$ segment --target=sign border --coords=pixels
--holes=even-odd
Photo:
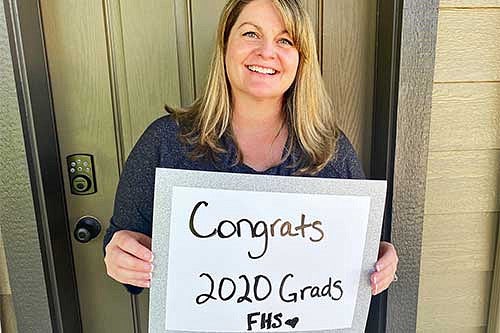
[[[170,225],[159,221],[170,221],[172,187],[177,186],[229,190],[237,190],[267,192],[319,194],[333,195],[370,196],[369,216],[361,271],[361,275],[367,276],[373,272],[378,253],[385,201],[387,182],[378,180],[362,180],[287,176],[276,176],[253,174],[227,173],[208,171],[202,171],[156,168],[153,222],[153,235],[152,250],[155,255],[153,278],[151,282],[151,289],[149,307],[149,333],[193,333],[189,331],[165,330],[165,319],[169,246],[169,241],[159,242],[155,240],[160,235],[169,240],[170,234]],[[317,331],[313,331],[319,333],[348,332],[364,332],[370,304],[371,293],[370,280],[361,276],[351,328]],[[159,186],[167,191],[158,192]],[[294,331],[294,333],[307,333],[304,331]]]

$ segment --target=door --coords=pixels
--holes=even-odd
[[[86,1],[40,0],[41,11],[58,139],[68,215],[69,230],[74,230],[79,219],[84,216],[92,216],[98,220],[103,230],[107,228],[112,211],[114,195],[122,166],[135,142],[150,122],[164,114],[163,108],[165,104],[176,106],[189,104],[202,89],[208,68],[215,28],[219,14],[226,0],[158,0],[145,1],[91,0]],[[306,5],[312,16],[320,45],[319,54],[328,88],[336,102],[342,126],[357,148],[366,168],[369,164],[371,126],[376,6],[361,0],[337,1],[305,0]],[[147,332],[148,292],[132,298],[122,286],[106,276],[103,259],[102,232],[97,237],[84,244],[71,235],[83,332]],[[79,159],[66,159],[75,154],[92,157],[88,161],[93,172],[87,179],[95,186],[80,192],[70,163]]]
[[[41,8],[56,122],[63,172],[70,230],[74,230],[79,217],[88,215],[96,217],[105,231],[112,212],[114,194],[122,165],[133,145],[144,129],[152,120],[164,114],[163,107],[165,103],[176,105],[180,104],[180,96],[175,33],[174,3],[170,1],[84,1],[49,0],[41,2]],[[122,286],[107,277],[103,261],[102,241],[103,231],[99,236],[87,243],[80,243],[71,234],[83,332],[133,332],[137,321],[145,323],[147,319],[147,292],[132,299]],[[96,192],[79,194],[71,191],[71,169],[67,164],[67,157],[74,154],[87,154],[92,155]]]

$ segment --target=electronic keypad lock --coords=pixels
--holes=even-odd
[[[78,195],[86,195],[95,193],[97,189],[95,178],[95,172],[94,167],[93,156],[89,154],[74,154],[67,157],[67,165],[70,182],[71,193]]]

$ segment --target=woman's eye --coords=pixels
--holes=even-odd
[[[247,32],[246,32],[242,35],[244,36],[252,38],[256,38],[257,36],[257,34],[255,32],[251,31]]]
[[[286,45],[293,46],[293,42],[291,40],[284,38],[283,38],[279,40],[279,42]]]

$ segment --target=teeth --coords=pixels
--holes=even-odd
[[[248,70],[249,68],[251,71],[260,73],[264,74],[268,74],[272,75],[276,73],[277,72],[273,69],[256,66],[248,66]]]

